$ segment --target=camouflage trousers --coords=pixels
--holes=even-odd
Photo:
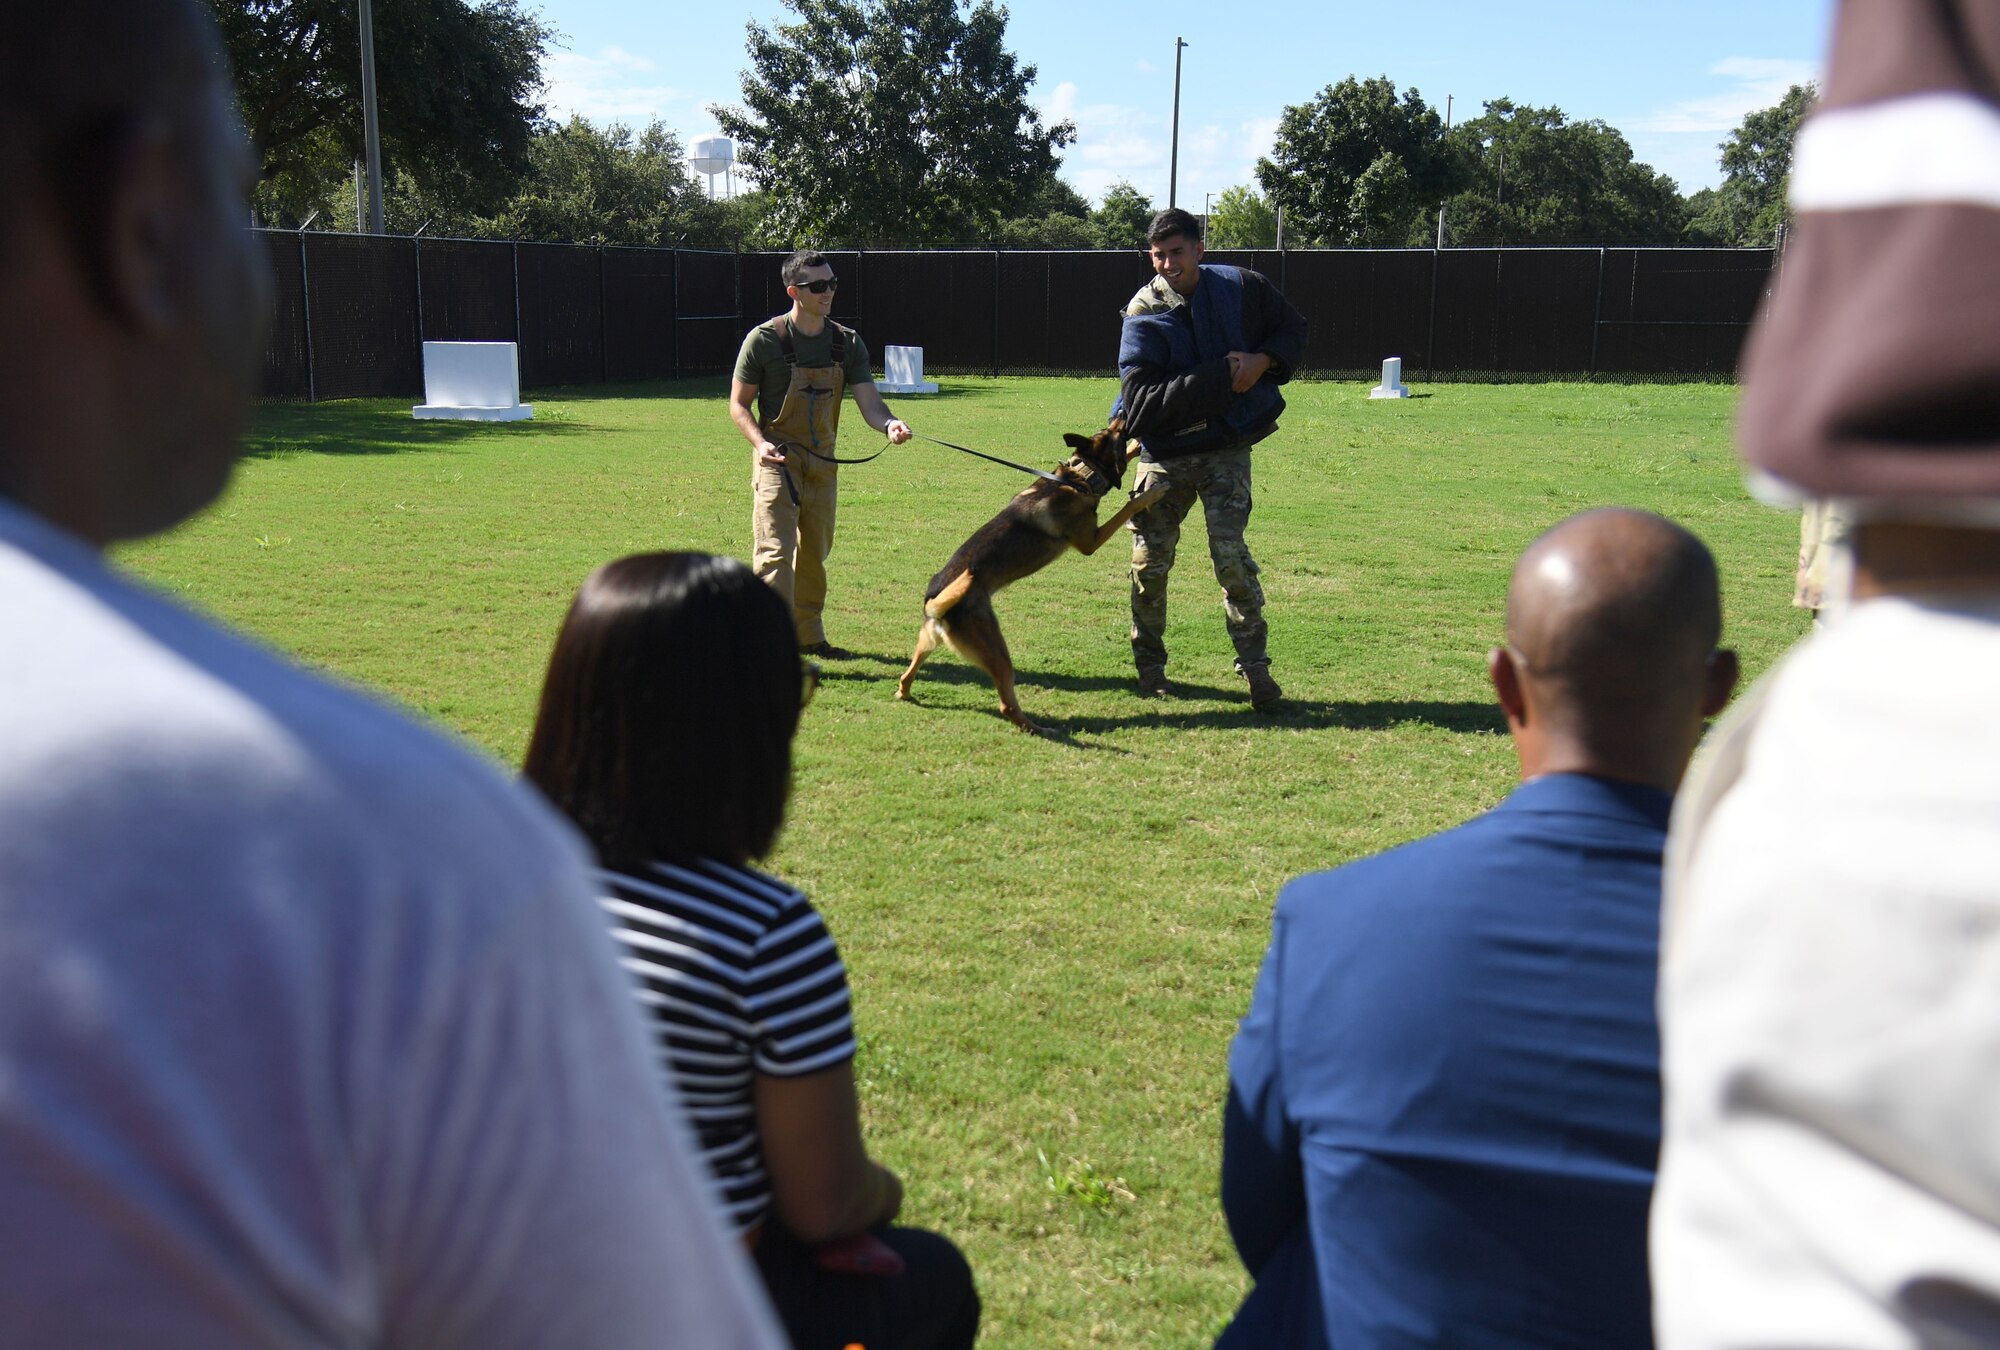
[[[1204,511],[1211,562],[1222,591],[1226,627],[1235,649],[1238,672],[1268,665],[1266,624],[1262,614],[1264,597],[1258,581],[1259,570],[1243,538],[1252,510],[1250,449],[1196,453],[1159,463],[1141,461],[1133,490],[1140,493],[1160,483],[1168,487],[1167,495],[1129,522],[1135,541],[1131,566],[1131,643],[1136,666],[1142,671],[1164,669],[1168,656],[1164,640],[1168,577],[1174,563],[1183,520],[1199,497]]]

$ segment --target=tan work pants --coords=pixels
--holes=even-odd
[[[807,647],[825,640],[823,612],[827,589],[825,561],[831,551],[835,526],[838,466],[815,458],[796,448],[789,448],[785,470],[762,464],[753,449],[753,570],[792,604],[799,643]],[[795,506],[783,480],[788,470],[800,498]]]

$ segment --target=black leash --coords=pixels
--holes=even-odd
[[[802,443],[782,440],[774,445],[799,449],[810,457],[833,464],[866,464],[886,451],[887,445],[869,456],[854,458],[847,458],[825,455]],[[795,509],[800,506],[801,500],[799,492],[788,468],[780,465],[781,473],[789,496]]]
[[[785,441],[774,443],[781,446],[791,446],[802,451],[810,457],[833,464],[864,464],[880,456],[889,446],[885,443],[883,448],[868,456],[862,457],[840,457],[823,454],[802,443]]]
[[[912,432],[913,439],[921,439],[1059,484],[1065,481],[1057,475],[1027,466],[928,435]],[[796,448],[813,458],[833,464],[865,464],[885,453],[888,445],[865,457],[844,458],[823,454],[799,442],[785,441],[774,444]],[[782,471],[795,507],[798,503],[798,494],[787,469]]]
[[[1057,475],[1036,469],[930,436],[919,433],[912,433],[914,438],[921,439],[1023,472],[1028,473],[1042,479],[1060,484],[1064,481]]]

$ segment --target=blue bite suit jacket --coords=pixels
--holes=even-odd
[[[1219,1347],[1574,1347],[1598,1350],[1651,1346],[1645,1227],[1661,1129],[1655,994],[1662,852],[1671,797],[1653,789],[1578,775],[1550,775],[1524,784],[1494,810],[1448,832],[1287,885],[1279,897],[1270,949],[1232,1051],[1224,1131],[1223,1200],[1234,1242],[1257,1283]]]

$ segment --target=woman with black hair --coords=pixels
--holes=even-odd
[[[590,575],[575,600],[554,646],[524,772],[597,846],[603,902],[658,1031],[663,1063],[719,1186],[720,1201],[750,1247],[797,1350],[862,1343],[874,1350],[971,1347],[980,1315],[969,1267],[950,1241],[926,1231],[889,1226],[903,1199],[900,1180],[865,1153],[851,1063],[855,1049],[845,968],[819,915],[800,891],[749,866],[775,845],[790,791],[791,743],[818,672],[803,663],[785,602],[739,561],[695,553],[648,553],[613,561]]]

